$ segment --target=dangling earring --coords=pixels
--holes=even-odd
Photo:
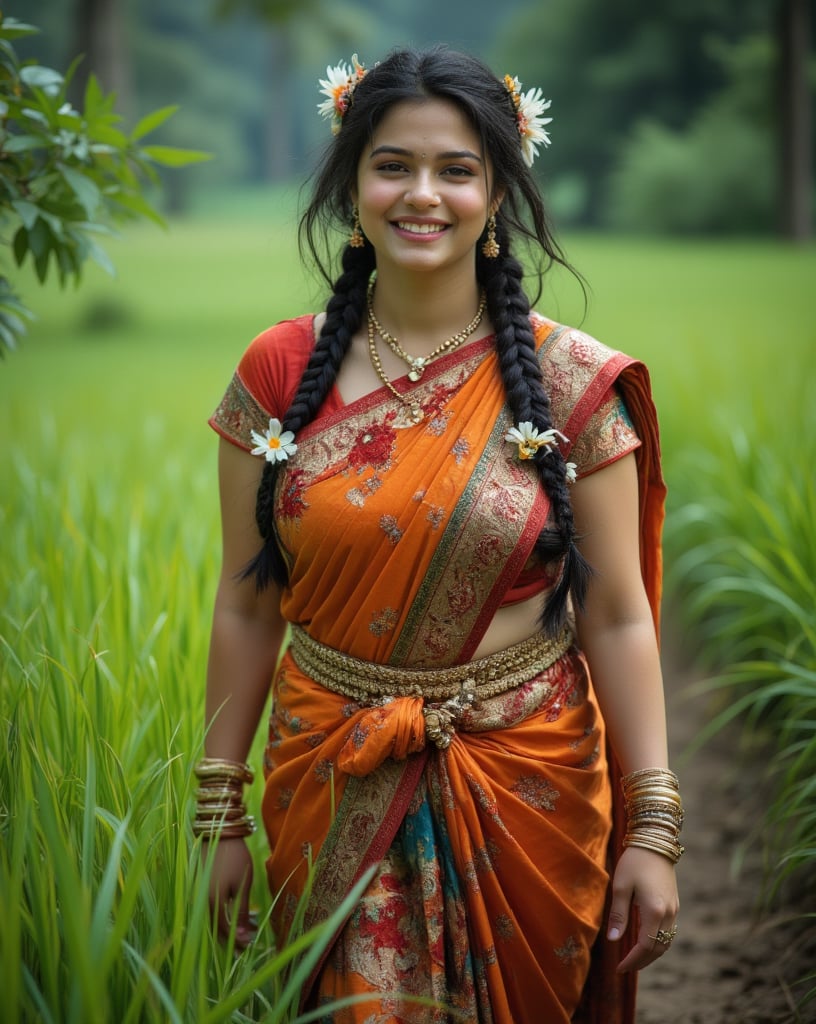
[[[500,253],[500,247],[496,239],[496,221],[495,214],[491,214],[487,222],[487,237],[482,247],[482,252],[485,257],[489,259],[494,259],[498,257]]]
[[[359,248],[365,246],[365,236],[362,234],[357,205],[354,205],[352,213],[353,223],[351,233],[349,239],[349,245],[354,248]]]

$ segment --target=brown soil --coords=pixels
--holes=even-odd
[[[763,878],[760,845],[746,842],[752,830],[761,827],[765,790],[766,751],[747,756],[734,729],[717,736],[691,756],[683,753],[712,713],[711,697],[692,695],[690,677],[681,671],[667,671],[666,687],[673,764],[680,776],[687,816],[682,835],[686,851],[678,869],[682,904],[677,937],[669,952],[640,975],[637,1024],[813,1024],[816,1020],[816,1000],[797,1012],[796,1007],[807,989],[799,980],[816,969],[816,928],[787,909],[761,914],[758,907]]]

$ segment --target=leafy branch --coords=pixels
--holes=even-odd
[[[163,225],[161,216],[143,194],[146,186],[159,185],[157,166],[176,167],[209,159],[209,153],[142,143],[144,138],[161,126],[178,108],[169,105],[145,115],[129,134],[122,129],[113,94],[105,94],[93,74],[89,78],[80,111],[67,102],[67,90],[80,58],[75,60],[65,75],[34,61],[20,62],[12,41],[38,32],[37,27],[0,15],[0,244],[8,246],[18,267],[29,258],[41,284],[53,269],[62,286],[80,281],[84,263],[90,258],[111,273],[114,266],[96,236],[112,233],[112,224],[146,218]],[[15,348],[33,314],[22,303],[8,277],[0,271],[0,356]]]

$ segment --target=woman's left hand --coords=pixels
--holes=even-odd
[[[674,866],[670,860],[660,854],[637,847],[627,847],[622,853],[615,870],[612,885],[612,901],[607,930],[608,938],[614,941],[622,936],[630,922],[632,908],[637,908],[638,931],[636,943],[617,968],[620,973],[644,968],[667,952],[671,944],[679,910],[679,901]]]

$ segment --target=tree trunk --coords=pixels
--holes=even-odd
[[[811,30],[809,0],[780,0],[777,27],[779,72],[778,77],[778,120],[780,135],[779,164],[779,223],[782,234],[795,241],[803,241],[811,237],[813,173],[812,156],[812,111],[808,75],[808,62]]]
[[[291,62],[292,48],[291,29],[288,21],[279,21],[271,23],[267,29],[268,42],[266,66],[264,70],[265,95],[262,102],[265,112],[263,131],[264,178],[274,182],[284,180],[291,174],[293,137],[292,128]]]
[[[73,96],[80,101],[90,74],[94,74],[106,92],[116,92],[116,110],[126,118],[130,111],[132,94],[129,56],[125,41],[124,19],[121,0],[76,0],[74,15],[74,43],[73,52],[84,56],[73,80]]]

